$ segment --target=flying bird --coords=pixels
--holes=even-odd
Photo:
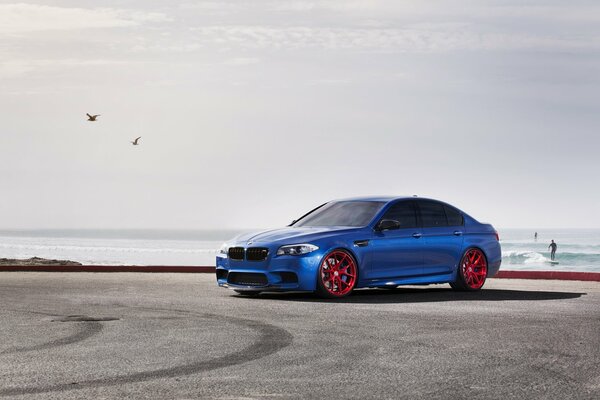
[[[96,121],[97,117],[101,116],[99,114],[97,115],[91,115],[88,113],[86,113],[87,117],[88,117],[88,121]]]
[[[137,137],[134,141],[131,142],[133,146],[134,145],[139,145],[139,144],[138,142],[141,137]]]

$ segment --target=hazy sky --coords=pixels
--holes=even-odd
[[[600,227],[600,4],[596,1],[293,1],[203,1],[141,0],[119,1],[0,1],[0,228],[235,228],[280,226],[329,199],[365,195],[418,195],[443,199],[498,227]],[[85,112],[101,114],[97,122],[86,122]],[[140,147],[128,142],[142,135]]]

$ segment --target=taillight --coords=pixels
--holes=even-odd
[[[499,239],[499,235],[497,231],[495,231],[495,236],[497,241],[501,240]]]

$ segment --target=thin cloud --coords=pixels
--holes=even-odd
[[[260,62],[260,59],[255,57],[236,57],[238,58],[233,58],[228,60],[224,62],[225,65],[238,66],[244,66],[248,65],[257,64]]]
[[[370,9],[376,7],[375,2],[356,1],[344,0],[331,0],[327,1],[305,1],[271,2],[271,9],[282,11],[300,12],[320,10],[341,11],[352,11]]]
[[[0,4],[0,34],[22,34],[30,32],[66,30],[75,30],[95,28],[131,27],[146,23],[171,21],[169,17],[163,13],[135,11],[110,8],[96,8],[92,9],[60,7],[20,3]]]
[[[564,2],[564,4],[525,4],[496,4],[479,1],[468,2],[462,6],[450,5],[446,2],[424,1],[418,0],[414,1],[380,0],[362,1],[352,0],[329,0],[315,1],[297,0],[285,2],[278,1],[270,3],[269,9],[292,13],[314,13],[332,12],[349,16],[364,17],[365,13],[372,18],[378,17],[386,19],[401,18],[406,20],[412,18],[440,18],[452,20],[458,19],[462,20],[474,18],[489,18],[493,19],[504,18],[525,18],[533,20],[591,22],[600,22],[600,6],[593,4],[586,4],[585,8],[578,4]]]
[[[370,28],[284,27],[236,25],[200,27],[191,29],[198,33],[202,42],[241,48],[301,49],[308,48],[375,50],[405,52],[442,52],[456,50],[507,50],[530,49],[587,49],[600,47],[598,41],[579,38],[554,37],[531,34],[483,32],[464,24],[443,23],[414,25],[396,29],[390,28]]]
[[[177,7],[178,9],[186,11],[200,11],[205,14],[212,15],[226,15],[244,10],[248,8],[248,6],[240,3],[235,2],[235,3],[224,1],[202,1],[204,2],[185,3],[179,4]]]
[[[0,77],[15,77],[30,73],[37,70],[53,68],[71,68],[82,67],[105,66],[131,65],[134,61],[127,61],[100,59],[91,59],[87,60],[83,59],[36,59],[34,60],[12,60],[0,62]]]

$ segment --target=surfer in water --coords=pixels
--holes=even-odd
[[[551,242],[548,248],[551,249],[551,260],[554,261],[555,259],[555,255],[557,248],[557,244],[553,241],[555,240],[551,240]]]
[[[534,240],[536,240],[537,242],[538,234],[536,231],[534,234]]]

